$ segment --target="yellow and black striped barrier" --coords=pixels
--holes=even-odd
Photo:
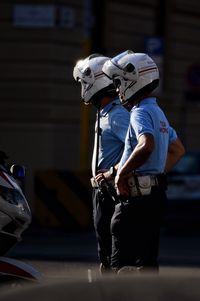
[[[66,230],[72,231],[77,230],[87,230],[91,228],[93,223],[92,220],[92,196],[91,194],[92,190],[90,184],[90,173],[88,172],[60,171],[54,170],[36,171],[35,178],[35,194],[36,196],[34,210],[34,214],[37,221],[44,226],[57,227],[55,228],[61,227]]]

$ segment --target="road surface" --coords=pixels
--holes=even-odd
[[[32,227],[25,233],[22,241],[10,251],[9,256],[28,264],[41,273],[41,280],[38,286],[33,286],[28,283],[19,284],[14,280],[3,286],[0,296],[0,300],[15,301],[19,300],[58,301],[54,294],[60,295],[59,301],[66,300],[93,300],[97,301],[102,300],[130,300],[125,298],[127,289],[130,290],[130,295],[137,297],[141,295],[143,300],[174,300],[180,300],[200,300],[200,290],[199,286],[200,280],[200,246],[199,231],[170,231],[163,228],[161,232],[160,253],[160,266],[159,275],[155,276],[150,274],[141,276],[133,275],[134,281],[127,278],[124,283],[124,279],[117,279],[112,276],[102,277],[98,273],[99,264],[96,251],[96,245],[95,236],[93,231],[74,233],[68,233],[64,231],[39,227]],[[149,298],[148,293],[144,296],[142,291],[150,289],[152,298]],[[70,294],[74,295],[71,299],[67,298]],[[165,299],[164,295],[169,296]]]

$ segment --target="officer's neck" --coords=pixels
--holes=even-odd
[[[146,93],[142,95],[141,96],[134,99],[132,99],[131,103],[132,107],[135,106],[136,106],[143,100],[149,97],[151,95],[148,93]]]
[[[105,97],[101,99],[100,106],[100,111],[102,109],[107,105],[112,102],[115,98],[111,97]]]

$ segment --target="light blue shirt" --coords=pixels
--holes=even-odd
[[[124,151],[120,163],[118,171],[120,170],[123,165],[127,160],[131,154],[138,142],[140,136],[146,133],[152,134],[154,137],[155,147],[152,153],[146,162],[139,168],[136,171],[143,174],[158,174],[164,172],[165,165],[167,157],[169,144],[177,139],[177,134],[175,130],[170,126],[168,121],[164,113],[158,105],[155,97],[150,97],[143,100],[137,105],[132,108],[130,115],[130,125],[127,134]]]
[[[98,169],[109,169],[113,165],[117,164],[120,160],[124,149],[125,139],[130,120],[130,114],[120,103],[119,99],[116,99],[110,103],[103,108],[100,113],[100,123],[101,133],[99,141],[98,167]],[[95,154],[93,150],[93,159]]]

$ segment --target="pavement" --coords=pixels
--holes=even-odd
[[[44,227],[34,222],[24,233],[20,242],[9,251],[8,256],[16,258],[34,259],[41,260],[52,260],[61,261],[65,260],[74,261],[98,261],[96,247],[96,243],[94,231],[68,232],[59,228]]]
[[[90,262],[98,263],[98,260],[95,235],[93,230],[78,232],[72,232],[70,233],[61,229],[50,228],[41,226],[34,222],[24,233],[21,241],[9,252],[8,256],[15,258],[21,258],[37,260],[71,261]],[[170,266],[191,266],[200,267],[200,241],[199,237],[200,233],[200,229],[189,229],[189,228],[178,230],[174,228],[169,230],[166,227],[161,229],[160,250],[159,260],[161,265]]]
[[[199,284],[200,272],[200,247],[199,232],[187,229],[183,231],[174,230],[163,228],[161,232],[160,251],[160,259],[161,271],[158,276],[150,274],[136,275],[117,277],[96,277],[95,269],[98,265],[95,236],[93,230],[81,232],[76,232],[70,233],[61,229],[49,228],[33,223],[24,233],[22,241],[10,251],[10,257],[27,261],[34,263],[34,267],[42,272],[45,277],[43,281],[39,284],[26,284],[16,282],[6,283],[4,288],[1,287],[1,301],[33,301],[82,300],[91,300],[104,301],[109,300],[123,301],[136,300],[161,301],[176,300],[187,301],[200,300],[200,288]],[[72,270],[76,270],[76,274],[72,277]]]

